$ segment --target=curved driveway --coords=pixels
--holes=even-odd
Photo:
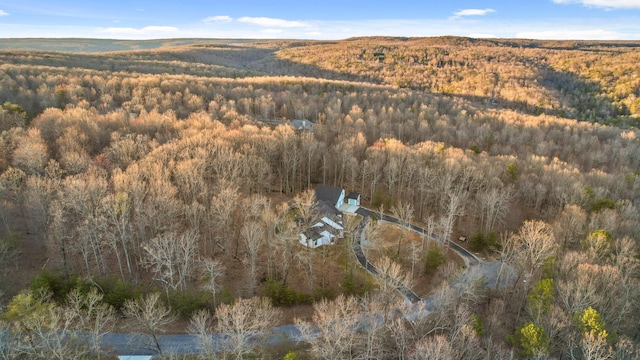
[[[458,244],[447,239],[449,246],[465,259],[465,262],[469,262],[470,266],[481,263],[481,260],[474,254]],[[359,215],[363,216],[365,219],[371,216],[382,217],[381,220],[393,223],[404,227],[404,224],[399,219],[385,214],[381,214],[365,208],[361,207],[355,212]],[[443,240],[433,233],[427,234],[425,229],[412,224],[407,228],[420,234],[425,234],[433,240],[443,243],[445,242]]]
[[[400,220],[394,217],[385,214],[381,214],[365,208],[361,207],[356,210],[356,214],[361,215],[363,219],[354,230],[354,240],[352,246],[356,257],[359,263],[369,272],[375,276],[379,277],[384,275],[380,273],[378,269],[366,259],[361,245],[364,238],[364,234],[363,230],[370,216],[381,217],[381,220],[393,223],[407,228]],[[467,264],[477,264],[481,262],[479,258],[461,246],[454,242],[448,241],[450,247],[461,255]],[[422,299],[410,289],[403,284],[401,284],[396,288],[404,297],[412,303],[416,303]],[[421,234],[426,234],[426,230],[410,223],[409,229]],[[427,235],[432,239],[440,242],[444,242],[434,234],[431,233]]]
[[[369,216],[373,213],[366,209],[360,208],[355,212],[363,217],[363,221],[360,222],[354,231],[354,238],[352,246],[356,257],[361,266],[363,266],[368,272],[377,277],[385,277],[386,275],[380,272],[374,265],[369,262],[363,252],[361,244],[363,240],[365,240],[363,231]],[[396,289],[408,300],[412,303],[416,303],[422,299],[409,288],[403,284],[399,284]]]

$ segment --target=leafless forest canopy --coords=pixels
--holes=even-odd
[[[96,344],[107,331],[130,331],[147,335],[162,353],[156,334],[168,331],[200,335],[203,358],[282,357],[289,351],[288,358],[491,359],[513,358],[636,359],[640,337],[639,240],[640,236],[640,42],[543,41],[441,37],[437,38],[357,38],[338,41],[162,41],[133,44],[67,39],[57,49],[107,50],[140,49],[105,52],[60,52],[49,50],[0,50],[0,267],[0,358],[81,358],[106,356]],[[364,206],[388,213],[456,242],[462,234],[470,240],[464,244],[489,263],[499,258],[503,285],[489,289],[482,277],[454,288],[457,275],[472,272],[444,245],[372,220],[365,228],[373,261],[391,275],[381,278],[372,277],[356,264],[350,245],[359,218],[345,217],[346,236],[335,245],[308,250],[298,242],[318,183],[360,192]],[[307,341],[284,349],[252,348],[246,335],[264,336],[273,325],[298,322]],[[438,311],[416,317],[403,304],[390,278],[421,290],[438,304]],[[225,352],[218,352],[205,334],[215,332],[230,334]],[[293,119],[311,120],[313,131],[298,131],[288,124]],[[91,341],[63,335],[78,330],[89,332]]]

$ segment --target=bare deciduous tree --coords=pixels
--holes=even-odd
[[[425,337],[420,340],[414,345],[413,349],[409,355],[409,360],[429,360],[434,359],[449,360],[458,359],[458,354],[444,335],[435,335],[433,336]]]
[[[27,358],[58,359],[82,359],[87,357],[89,353],[89,348],[80,338],[74,326],[77,316],[74,312],[50,302],[48,294],[40,294],[36,295],[31,292],[16,295],[7,306],[7,311],[2,315],[11,325],[10,332],[19,335],[14,338],[8,334],[0,337],[7,336],[7,340],[15,346],[14,350],[0,350],[2,353],[18,354]],[[5,346],[0,345],[1,349]]]
[[[311,344],[312,352],[321,358],[326,359],[339,359],[352,358],[357,347],[358,337],[356,330],[357,325],[360,320],[360,309],[356,300],[352,297],[347,297],[340,295],[334,300],[328,300],[324,299],[314,305],[314,313],[312,323],[306,323],[298,322],[303,338]]]
[[[72,228],[65,216],[65,210],[63,204],[57,201],[52,204],[50,209],[51,219],[49,226],[47,238],[47,245],[56,249],[60,254],[64,271],[69,271],[70,268],[68,252],[69,254],[69,243],[73,236]],[[91,272],[90,260],[91,250],[88,246],[81,246],[81,252],[87,273]],[[82,244],[86,244],[84,241]]]
[[[21,345],[20,343],[21,335],[13,331],[11,331],[9,323],[3,320],[0,320],[0,359],[4,360],[8,360],[15,359],[19,358],[21,351],[20,349]]]
[[[149,165],[146,176],[149,178],[147,182],[147,191],[144,197],[144,201],[138,221],[144,226],[144,231],[142,239],[149,237],[154,237],[158,234],[177,230],[179,224],[174,220],[180,217],[182,208],[181,203],[177,197],[177,189],[169,180],[168,170],[163,168],[158,164]]]
[[[549,225],[542,221],[525,221],[519,230],[518,234],[512,239],[520,245],[520,250],[526,265],[526,269],[530,274],[542,265],[545,260],[554,254],[557,248],[554,235]]]
[[[298,214],[302,221],[302,227],[305,228],[310,227],[312,222],[316,220],[318,215],[317,202],[315,195],[315,191],[312,189],[308,189],[298,194],[293,198],[292,205],[297,210]]]
[[[446,195],[449,201],[445,203],[444,209],[446,215],[441,218],[442,240],[448,249],[451,236],[456,219],[464,213],[464,205],[469,194],[460,187],[455,188],[455,192],[453,188],[450,192],[449,191]]]
[[[123,192],[114,195],[110,194],[105,197],[102,202],[102,207],[105,218],[108,225],[112,231],[106,231],[107,242],[112,248],[116,256],[120,273],[124,282],[125,277],[122,265],[122,256],[124,259],[129,277],[134,279],[134,259],[131,254],[133,245],[133,237],[131,219],[131,203],[128,194]]]
[[[59,179],[46,176],[42,177],[30,176],[26,179],[25,190],[24,204],[30,225],[30,230],[37,234],[40,238],[45,239],[47,227],[51,222],[50,206],[56,198],[60,189],[60,181]]]
[[[255,295],[255,288],[257,280],[258,263],[258,259],[262,249],[264,240],[262,225],[256,222],[250,222],[243,225],[241,232],[248,258],[250,276],[249,283],[249,292],[253,295]]]
[[[221,261],[214,259],[208,258],[202,260],[201,264],[204,281],[204,285],[205,289],[211,292],[213,300],[214,306],[217,306],[217,302],[216,297],[218,290],[219,284],[218,279],[224,275],[224,266]]]
[[[206,202],[207,196],[207,183],[203,177],[204,159],[202,158],[196,158],[177,162],[173,171],[173,176],[177,185],[179,195],[184,203],[189,204],[196,202]]]
[[[202,309],[192,315],[187,331],[191,334],[195,335],[198,339],[201,353],[204,359],[215,359],[215,347],[212,336],[213,329],[212,324],[212,317],[208,310]]]
[[[320,143],[315,140],[313,136],[310,134],[308,135],[303,135],[301,138],[301,146],[303,151],[306,155],[306,164],[304,165],[306,168],[306,186],[308,189],[311,188],[311,175],[314,167],[313,162],[320,147]]]
[[[31,128],[27,132],[26,136],[18,143],[18,146],[15,150],[13,156],[13,165],[29,174],[34,174],[39,175],[43,173],[49,157],[47,145],[42,138],[39,130],[35,128]]]
[[[108,192],[108,185],[103,173],[95,169],[93,171],[70,177],[64,178],[61,192],[58,197],[50,206],[52,220],[49,229],[49,239],[52,244],[58,244],[63,252],[69,252],[65,256],[70,254],[69,250],[74,249],[81,252],[85,261],[86,271],[88,275],[97,271],[103,274],[106,273],[105,245],[100,236],[104,231],[104,222],[99,210],[101,202]],[[72,258],[63,258],[64,265],[73,265]]]
[[[147,256],[145,261],[147,265],[151,267],[155,274],[155,279],[169,287],[173,290],[186,289],[188,279],[192,276],[193,268],[197,252],[198,240],[198,235],[193,230],[180,235],[173,233],[161,235],[151,240],[144,248],[146,252]]]
[[[283,286],[286,286],[290,271],[296,256],[295,248],[299,242],[299,229],[294,220],[290,219],[286,216],[281,216],[278,222],[278,230],[276,236],[275,248],[280,256],[280,265],[282,272],[282,276]]]
[[[215,314],[217,321],[218,331],[228,335],[227,340],[232,352],[237,359],[242,359],[250,350],[252,339],[257,339],[256,346],[262,343],[260,339],[266,335],[266,331],[274,325],[280,316],[280,310],[272,307],[270,300],[266,298],[252,298],[250,299],[239,299],[233,304],[223,304],[218,307]]]
[[[320,251],[320,255],[324,261],[325,252],[327,247],[326,246],[319,249],[311,249],[307,248],[303,249],[294,255],[296,259],[299,267],[306,270],[306,275],[307,287],[311,292],[314,288],[315,278],[317,274],[314,273],[314,266],[313,262],[315,254]],[[324,276],[325,275],[321,275],[320,284],[321,288],[323,288]]]
[[[489,234],[496,225],[502,224],[506,217],[508,210],[509,202],[512,196],[513,190],[513,186],[492,187],[482,192],[478,195],[479,205],[479,213],[481,222],[484,226],[484,232],[485,236]]]
[[[184,204],[184,214],[187,221],[190,229],[194,229],[202,234],[204,234],[207,228],[203,226],[206,221],[206,207],[199,202],[194,200],[191,204]]]
[[[409,229],[413,220],[414,215],[413,206],[409,203],[400,202],[391,208],[392,215],[397,218],[400,222],[401,229],[400,230],[401,236],[398,237],[397,251],[397,255],[400,255],[401,245],[402,241],[406,240],[408,236]]]
[[[101,351],[101,340],[105,335],[114,329],[116,316],[115,310],[108,304],[103,301],[103,295],[98,292],[96,288],[92,288],[88,293],[82,294],[79,289],[74,289],[67,297],[67,308],[76,320],[75,329],[88,332],[90,339],[90,348],[98,355]]]
[[[405,289],[410,289],[412,282],[411,276],[406,271],[402,269],[401,265],[395,262],[390,258],[384,255],[377,266],[379,273],[380,285],[379,289],[386,299],[387,304],[395,303],[397,299],[398,291],[402,291]]]
[[[554,223],[554,229],[555,235],[559,242],[561,242],[564,248],[575,245],[586,236],[587,228],[587,214],[579,205],[566,205],[559,217]]]
[[[135,300],[127,300],[124,305],[123,314],[132,321],[130,325],[135,331],[139,331],[143,334],[151,338],[152,344],[159,353],[162,353],[162,349],[158,339],[158,335],[166,330],[166,326],[174,321],[176,317],[169,307],[162,304],[159,293],[152,293]]]
[[[5,269],[8,269],[9,260],[12,260],[16,269],[18,269],[18,255],[20,254],[20,250],[18,249],[17,245],[13,240],[9,234],[8,236],[0,237],[0,266]],[[1,299],[3,294],[0,290],[0,297]],[[0,275],[0,277],[7,273]]]
[[[228,185],[230,186],[223,186],[219,193],[211,199],[211,214],[212,216],[210,220],[215,226],[216,233],[215,237],[219,246],[222,246],[225,251],[229,251],[232,243],[235,242],[236,246],[235,254],[237,257],[237,252],[239,245],[238,239],[233,239],[234,232],[232,228],[234,220],[234,213],[238,204],[239,196],[238,189],[234,186]]]
[[[402,358],[403,350],[403,340],[407,340],[407,333],[403,327],[405,313],[401,311],[395,306],[390,306],[386,302],[383,296],[378,296],[372,293],[368,293],[364,298],[359,299],[360,311],[360,319],[357,325],[359,332],[355,342],[356,357],[368,359],[397,358]],[[398,356],[394,358],[393,342],[396,344],[396,352]],[[387,341],[387,339],[391,339],[394,341]]]

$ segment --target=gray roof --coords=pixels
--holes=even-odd
[[[311,121],[304,119],[296,119],[290,121],[290,125],[294,127],[295,129],[300,130],[306,129],[310,129],[313,127],[313,123]]]
[[[332,203],[328,201],[324,200],[319,200],[317,203],[317,209],[319,214],[341,215],[342,214],[335,206],[335,202]]]
[[[326,201],[335,207],[335,205],[339,199],[343,189],[336,187],[324,185],[318,185],[315,191],[318,202]]]
[[[305,230],[303,233],[307,238],[308,239],[317,239],[321,237],[321,231],[325,230],[322,228],[324,227],[317,227],[313,226]]]
[[[356,192],[350,192],[346,197],[346,199],[352,199],[357,200],[360,196],[360,194]]]

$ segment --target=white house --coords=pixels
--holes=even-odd
[[[304,232],[300,233],[300,243],[305,246],[312,248],[316,248],[320,246],[333,244],[335,241],[335,235],[334,235],[326,229],[323,223],[320,222],[315,224]]]
[[[339,209],[348,205],[360,206],[360,195],[354,192],[349,194],[348,203],[345,203],[346,197],[345,190],[341,188],[323,185],[318,185],[316,191],[317,211],[319,214],[320,219],[308,229],[299,234],[301,244],[311,248],[315,248],[321,246],[334,244],[336,239],[344,238],[344,228],[342,222],[342,213]]]
[[[326,225],[332,229],[332,233],[337,237],[339,238],[343,238],[344,236],[344,230],[343,226],[333,221],[327,217],[326,216],[321,218],[322,223],[326,224]]]
[[[301,244],[311,248],[316,248],[325,245],[331,245],[335,243],[336,238],[344,238],[344,230],[343,226],[325,216],[320,219],[321,220],[313,225],[308,229],[300,234],[300,242]]]

